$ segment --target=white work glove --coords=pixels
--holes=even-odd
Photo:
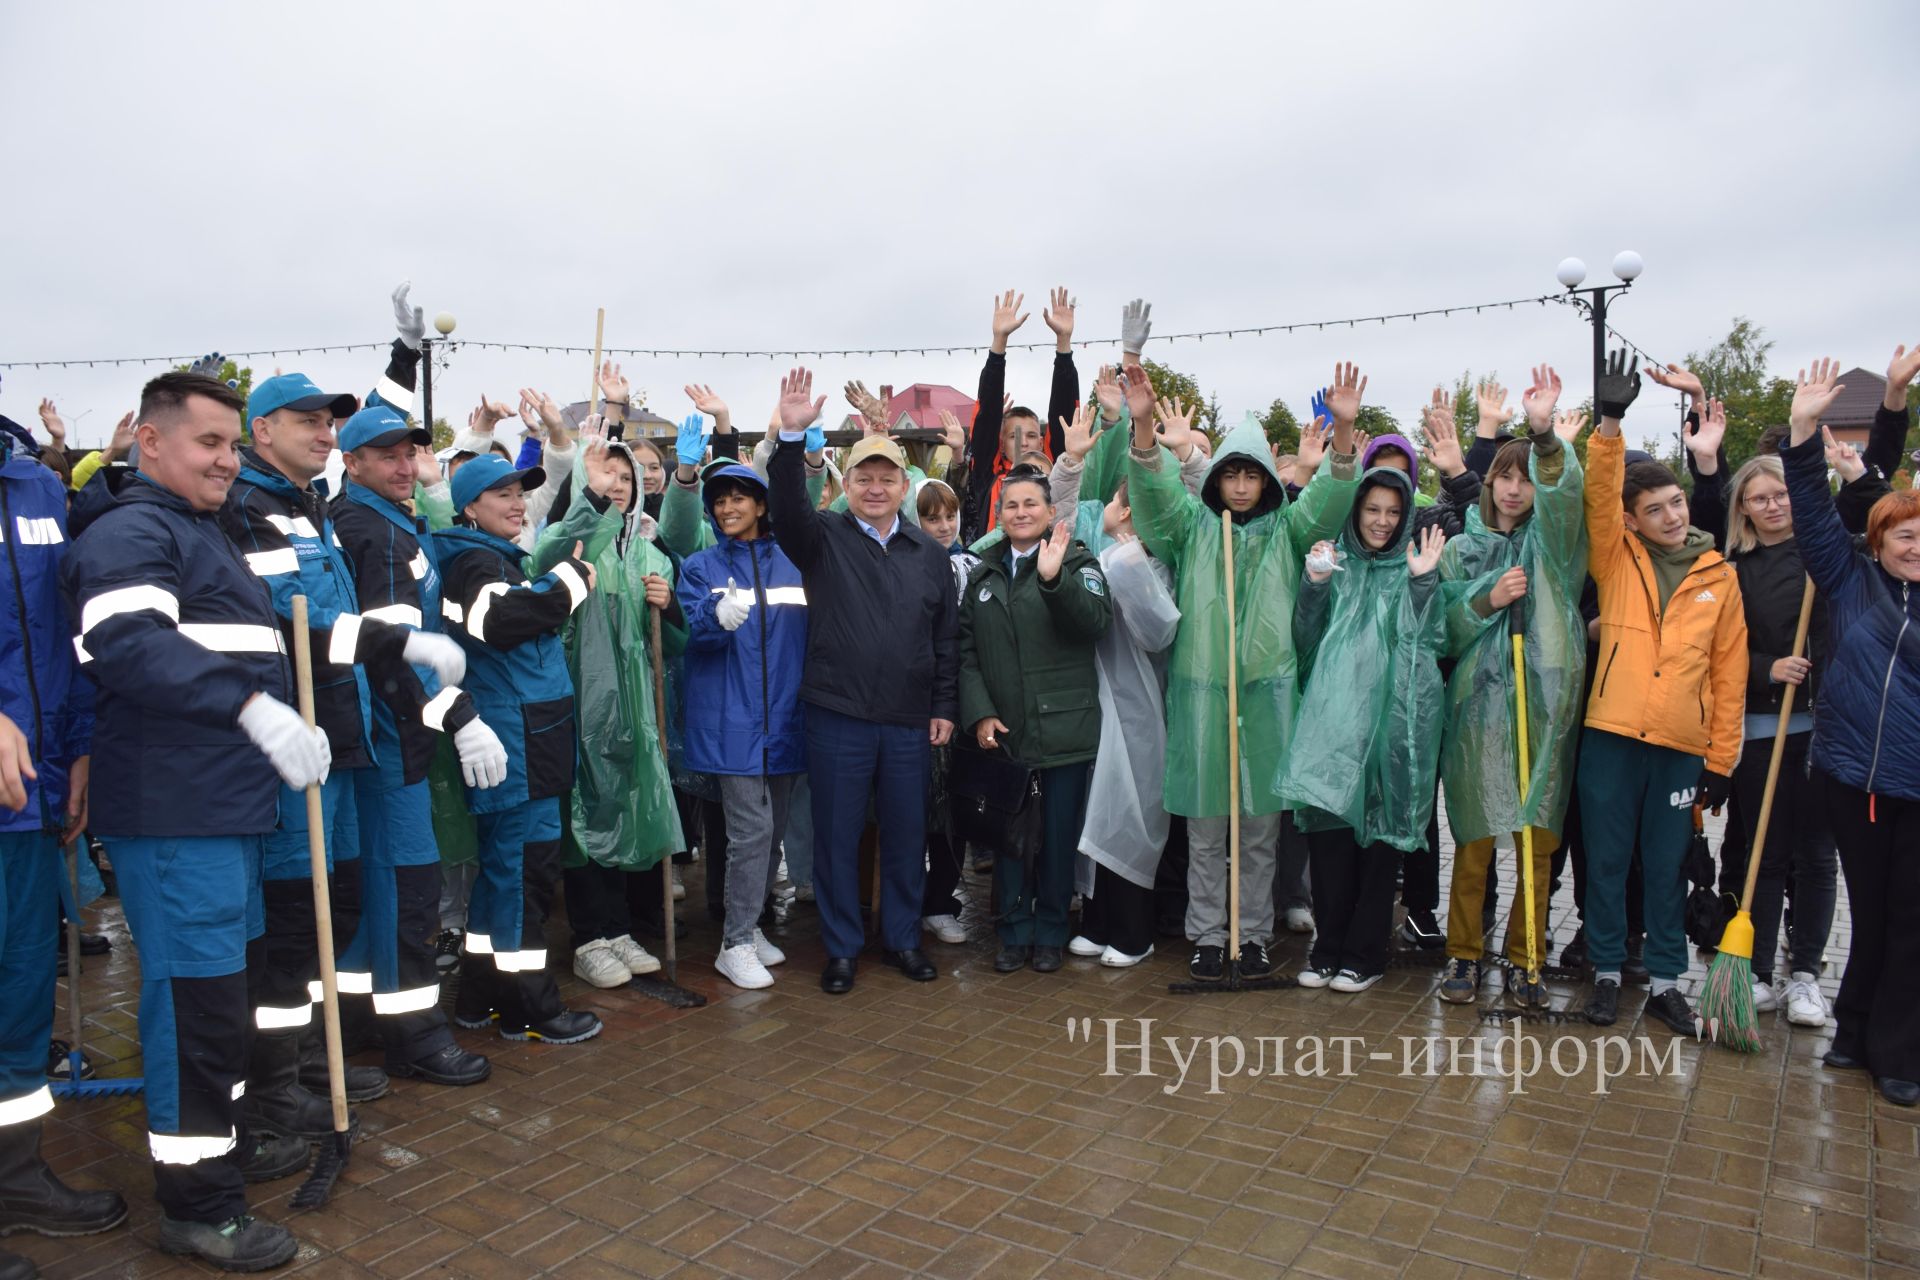
[[[328,776],[331,760],[329,743],[323,730],[307,726],[300,713],[269,695],[255,694],[243,707],[237,721],[239,727],[266,756],[287,785],[295,789],[324,782]]]
[[[508,754],[497,734],[477,716],[454,733],[453,739],[459,758],[464,781],[470,787],[484,789],[496,786],[504,781],[508,767]]]
[[[754,598],[752,593],[735,587],[734,579],[729,578],[727,589],[716,607],[715,613],[717,621],[728,632],[734,631],[746,621],[752,608]]]
[[[1139,355],[1150,335],[1151,329],[1150,313],[1152,305],[1138,298],[1128,303],[1123,310],[1122,329],[1122,344],[1124,353]]]
[[[457,685],[464,677],[466,670],[466,660],[463,648],[458,642],[445,635],[415,630],[407,637],[402,655],[409,664],[424,665],[432,668],[443,687]]]
[[[422,349],[425,327],[423,308],[409,305],[410,280],[402,283],[393,291],[392,298],[396,327],[400,340],[413,351],[418,352]]]

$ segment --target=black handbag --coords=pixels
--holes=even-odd
[[[1715,861],[1704,830],[1704,814],[1698,806],[1693,812],[1695,830],[1683,862],[1684,876],[1691,886],[1684,906],[1684,928],[1689,941],[1700,948],[1717,948],[1726,927],[1738,910],[1738,899],[1729,892],[1715,890],[1716,870]]]
[[[955,742],[948,783],[955,834],[958,839],[1032,865],[1042,839],[1042,813],[1038,772],[1014,762],[1002,752],[987,752]]]

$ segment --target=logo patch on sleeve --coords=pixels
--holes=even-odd
[[[1081,574],[1084,586],[1089,593],[1098,596],[1104,596],[1106,592],[1106,584],[1102,572],[1097,568],[1089,566],[1082,569]]]

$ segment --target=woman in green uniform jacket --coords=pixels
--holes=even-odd
[[[1007,540],[983,556],[964,588],[959,625],[961,721],[980,750],[998,753],[1037,775],[1042,835],[1030,865],[1001,851],[995,865],[996,921],[1002,945],[994,965],[1003,974],[1031,965],[1038,972],[1059,970],[1067,941],[1075,859],[1100,723],[1095,645],[1110,625],[1112,612],[1106,581],[1095,556],[1071,537],[1070,523],[1053,527],[1054,510],[1045,473],[1031,466],[1015,466],[1002,481],[997,521]]]

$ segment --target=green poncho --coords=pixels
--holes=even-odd
[[[1550,436],[1528,459],[1534,487],[1534,513],[1509,535],[1494,531],[1483,512],[1492,510],[1492,487],[1485,488],[1481,505],[1468,511],[1464,532],[1446,545],[1440,568],[1447,608],[1447,653],[1458,661],[1447,688],[1448,713],[1441,762],[1448,828],[1456,844],[1518,831],[1523,824],[1560,834],[1574,779],[1572,761],[1581,716],[1587,648],[1586,627],[1578,606],[1588,564],[1581,467],[1574,452]],[[1524,609],[1531,777],[1524,803],[1519,794],[1515,695],[1507,610],[1484,616],[1474,602],[1483,601],[1500,575],[1516,565],[1525,569],[1529,583]]]
[[[1168,738],[1165,809],[1187,817],[1224,817],[1229,806],[1224,565],[1219,476],[1229,460],[1250,461],[1267,474],[1266,489],[1250,517],[1233,520],[1241,757],[1241,811],[1248,816],[1277,813],[1285,806],[1276,786],[1293,733],[1298,698],[1292,620],[1304,553],[1317,541],[1335,537],[1346,520],[1356,487],[1353,458],[1334,458],[1319,470],[1296,503],[1288,504],[1258,418],[1250,414],[1222,440],[1199,499],[1189,495],[1165,452],[1156,452],[1156,466],[1128,453],[1129,500],[1136,529],[1151,554],[1174,570],[1181,624],[1171,652],[1167,693]]]
[[[1342,566],[1323,584],[1303,578],[1293,627],[1304,674],[1298,728],[1277,787],[1304,832],[1349,827],[1361,847],[1381,842],[1404,851],[1424,848],[1445,713],[1438,659],[1444,640],[1443,608],[1437,572],[1410,578],[1408,556],[1414,509],[1412,485],[1405,472],[1378,466],[1361,477],[1353,508],[1356,517],[1369,489],[1386,486],[1401,495],[1401,521],[1386,548],[1368,549],[1350,518],[1338,538]]]
[[[597,510],[583,492],[588,449],[582,447],[575,464],[570,507],[561,521],[543,531],[530,558],[530,576],[546,572],[579,542],[596,575],[591,595],[570,619],[565,635],[579,737],[576,778],[567,815],[569,862],[578,866],[586,857],[605,866],[644,871],[684,846],[662,741],[656,718],[649,615],[643,578],[651,574],[673,581],[673,563],[647,538],[636,490],[633,511]],[[663,625],[663,647],[669,657],[685,646],[684,627]],[[614,441],[608,447],[632,459],[623,444]]]

